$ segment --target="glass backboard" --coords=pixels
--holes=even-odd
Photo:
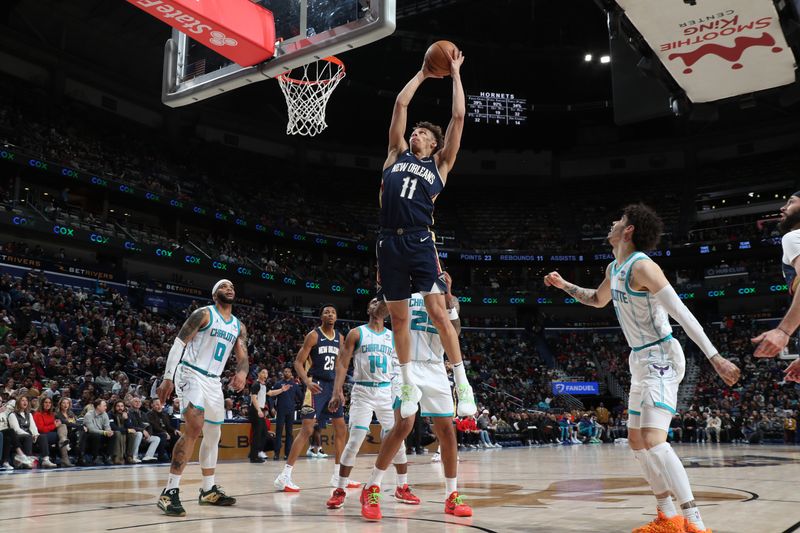
[[[250,67],[241,67],[175,29],[166,44],[162,88],[162,102],[172,107],[187,105],[249,84],[270,79],[307,63],[368,44],[391,34],[395,28],[396,0],[250,0],[272,11],[275,20],[277,43],[274,57],[258,65]]]

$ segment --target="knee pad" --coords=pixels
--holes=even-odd
[[[408,462],[406,452],[406,447],[405,442],[403,442],[395,455],[392,460],[392,464],[397,465],[404,464]]]
[[[199,451],[199,460],[201,468],[207,469],[216,467],[218,455],[218,447],[221,435],[221,428],[219,424],[212,424],[205,422],[203,428],[203,437]]]
[[[349,438],[343,451],[340,458],[340,464],[345,466],[352,467],[355,465],[355,460],[358,452],[366,436],[367,431],[361,428],[353,428],[350,432]]]

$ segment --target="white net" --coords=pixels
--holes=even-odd
[[[327,57],[295,69],[298,73],[302,68],[302,76],[295,77],[287,73],[279,76],[278,80],[287,103],[288,113],[287,134],[296,134],[313,136],[324,130],[327,126],[325,119],[326,106],[330,96],[345,74],[344,64],[338,59],[334,57]]]

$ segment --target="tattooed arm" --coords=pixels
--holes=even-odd
[[[546,286],[552,286],[563,290],[578,301],[585,305],[600,308],[606,306],[611,300],[610,281],[609,274],[610,264],[606,270],[606,274],[603,281],[597,289],[591,289],[580,287],[566,281],[556,272],[552,272],[544,277],[544,282]]]
[[[240,332],[234,347],[234,354],[236,357],[236,373],[229,386],[237,391],[241,391],[244,387],[246,383],[246,379],[249,369],[249,357],[247,349],[247,329],[240,321]]]
[[[170,396],[174,388],[173,379],[176,369],[187,343],[190,342],[197,332],[208,324],[210,319],[208,308],[204,307],[196,310],[188,317],[178,334],[168,355],[164,377],[164,380],[157,389],[157,394],[162,403],[166,403]]]

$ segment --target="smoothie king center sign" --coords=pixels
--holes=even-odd
[[[795,60],[782,32],[778,15],[772,0],[704,0],[692,6],[680,1],[648,0],[616,0],[676,81],[693,102],[708,102],[789,84],[795,81]]]

